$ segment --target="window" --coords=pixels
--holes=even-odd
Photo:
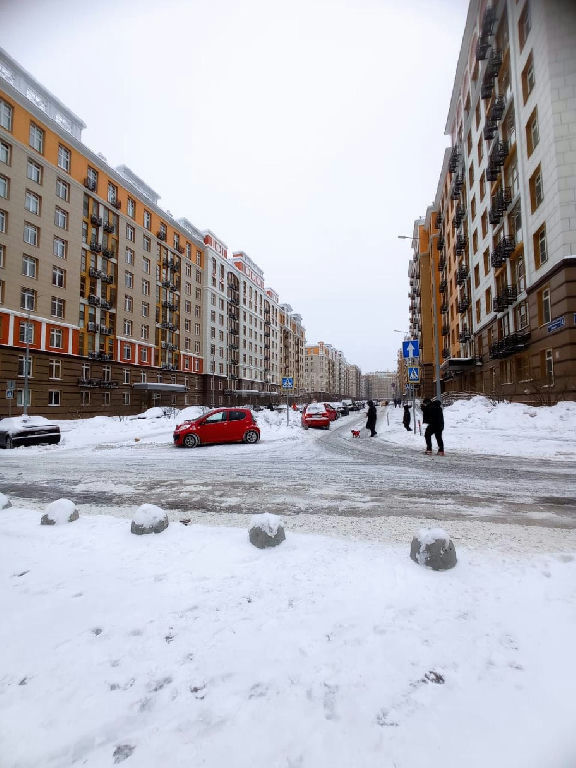
[[[125,261],[127,264],[134,265],[135,261],[135,257],[134,250],[128,247],[127,246],[125,253]]]
[[[61,179],[57,178],[56,183],[56,195],[61,199],[68,202],[70,198],[70,188],[69,184]]]
[[[483,139],[481,135],[480,137],[477,146],[477,155],[478,165],[480,166],[481,162],[483,158]]]
[[[487,288],[485,292],[485,313],[487,314],[491,313],[492,309],[492,293],[491,288]]]
[[[481,104],[480,100],[476,103],[475,114],[476,130],[479,127],[481,118]]]
[[[198,266],[202,266],[202,252],[199,250],[197,250],[196,253],[196,263]]]
[[[194,326],[194,332],[196,335],[200,335],[200,325],[199,323],[195,323]]]
[[[54,237],[53,246],[53,255],[57,257],[57,258],[66,259],[67,255],[67,242],[59,237]]]
[[[522,73],[522,89],[524,102],[525,104],[534,88],[535,82],[535,78],[533,58],[533,54],[531,52]]]
[[[135,229],[132,225],[126,224],[126,239],[131,242],[135,242]]]
[[[32,358],[28,357],[28,361],[24,355],[23,355],[18,357],[18,377],[24,377],[28,374],[28,377],[32,377],[33,371]]]
[[[110,392],[104,392],[102,396],[103,400],[103,405],[107,406],[110,405]]]
[[[476,288],[479,287],[480,283],[480,269],[479,265],[475,265],[474,270],[474,285]]]
[[[36,215],[40,215],[41,202],[41,198],[33,192],[26,190],[25,195],[25,209],[31,213]]]
[[[24,228],[24,240],[28,245],[38,246],[39,242],[39,229],[35,226],[25,221]]]
[[[543,199],[543,188],[541,168],[539,165],[530,178],[529,184],[531,203],[531,209],[532,213],[539,207]]]
[[[518,293],[522,292],[526,289],[526,285],[525,264],[523,255],[519,255],[515,263],[515,276]]]
[[[551,319],[551,301],[550,288],[546,286],[538,292],[538,299],[539,325],[550,323]]]
[[[125,295],[124,307],[125,311],[130,312],[134,311],[133,310],[133,297],[129,295]]]
[[[38,126],[32,122],[30,123],[29,138],[29,143],[31,147],[37,151],[42,154],[44,149],[44,131]]]
[[[34,327],[33,323],[29,323],[21,320],[19,328],[19,339],[20,343],[26,344],[34,344]]]
[[[143,257],[142,266],[143,271],[147,274],[150,274],[151,268],[151,262],[149,258]]]
[[[70,150],[63,146],[64,145],[59,145],[58,152],[58,160],[57,158],[58,167],[62,169],[67,172],[70,172],[71,162],[71,155]]]
[[[473,253],[475,254],[478,250],[478,234],[477,230],[474,230],[473,235],[472,241]]]
[[[130,360],[131,358],[132,348],[130,344],[124,344],[123,347],[123,356],[125,360]]]
[[[542,366],[545,377],[550,384],[553,384],[554,376],[553,351],[552,349],[545,349],[541,354],[543,363]]]
[[[52,272],[52,284],[57,287],[65,288],[65,270],[57,266],[53,265]]]
[[[110,182],[108,182],[107,195],[107,199],[110,204],[115,204],[117,200],[117,187]]]
[[[477,301],[476,299],[475,306],[476,322],[479,323],[481,319],[481,302],[479,298]]]
[[[60,228],[67,229],[68,227],[68,213],[62,209],[56,207],[55,210],[54,220],[54,224]]]
[[[124,335],[131,336],[132,334],[132,321],[126,319],[125,318],[123,328],[124,326]]]
[[[123,392],[122,395],[123,405],[129,405],[130,403],[130,392]]]
[[[472,161],[468,170],[468,175],[469,185],[470,189],[473,185],[474,179],[474,168],[473,163]]]
[[[146,280],[142,280],[142,294],[146,296],[150,295],[150,282]]]
[[[473,196],[471,202],[471,216],[472,220],[474,220],[476,216],[476,198],[477,197]]]
[[[63,348],[63,333],[61,329],[53,328],[50,331],[50,345],[52,348],[61,349]],[[60,378],[60,375],[52,377],[55,378]]]
[[[151,229],[151,215],[149,211],[145,210],[144,209],[143,218],[143,224],[146,229],[149,230]]]
[[[144,341],[149,339],[149,326],[146,324],[142,324],[141,327],[141,337]]]
[[[128,197],[127,202],[127,215],[134,219],[135,216],[135,200],[130,197]]]
[[[61,379],[61,361],[56,359],[49,359],[49,379]]]
[[[4,101],[5,100],[0,99],[0,126],[8,131],[12,131],[12,123],[13,109],[11,105]]]
[[[201,283],[202,281],[202,274],[200,270],[196,270],[196,282]]]
[[[488,222],[487,211],[485,210],[481,217],[481,227],[483,239],[486,236],[488,228]]]
[[[87,174],[87,180],[89,189],[94,191],[97,189],[98,181],[98,171],[88,165]]]
[[[125,271],[125,286],[128,288],[133,288],[134,282],[134,278],[133,273],[129,272],[130,271]]]
[[[151,240],[148,236],[143,236],[143,248],[146,252],[150,252],[151,250]]]
[[[530,157],[539,142],[539,129],[537,108],[535,108],[529,118],[526,127],[527,156]]]
[[[526,2],[519,19],[518,26],[520,50],[522,52],[531,28],[530,7],[528,2]]]
[[[51,297],[51,316],[59,318],[64,318],[65,314],[65,302],[63,299],[56,297]]]
[[[60,390],[48,390],[48,406],[60,406]]]
[[[0,268],[4,268],[5,266],[5,246],[1,244],[0,245]]]
[[[88,391],[81,391],[81,404],[82,406],[86,406],[90,404],[90,392]]]
[[[11,146],[3,141],[0,141],[0,162],[5,164],[10,165],[11,159]]]
[[[6,211],[0,210],[0,233],[3,233],[7,232],[8,218]]]
[[[20,304],[20,308],[26,310],[35,310],[36,302],[36,291],[32,289],[26,288],[22,288],[21,291]]]
[[[22,259],[22,274],[27,277],[33,278],[37,278],[37,273],[38,261],[36,258],[26,255],[24,255]]]
[[[481,200],[484,198],[486,191],[486,184],[485,173],[483,172],[480,178],[479,189],[480,198]]]
[[[520,302],[515,309],[515,322],[516,330],[521,330],[529,326],[528,302],[529,301],[525,300]]]
[[[42,184],[42,167],[30,159],[28,159],[27,164],[27,178],[35,182],[35,183]]]
[[[149,315],[150,310],[150,306],[148,302],[142,302],[142,316],[144,317],[148,317]]]
[[[111,379],[111,366],[105,364],[102,368],[102,379],[105,381],[110,381]]]

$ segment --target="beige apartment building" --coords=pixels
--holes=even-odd
[[[427,257],[438,266],[437,325],[440,329],[441,385],[444,391],[467,390],[536,403],[576,397],[576,121],[576,6],[566,0],[471,0],[445,129],[453,144],[445,156],[435,199],[424,221],[417,221],[422,236],[416,245],[410,280],[419,266],[422,295],[433,297],[432,281],[422,282],[422,273]],[[413,323],[432,330],[428,308],[412,308]],[[434,250],[429,253],[422,245],[434,240]],[[422,345],[429,354],[429,342]]]

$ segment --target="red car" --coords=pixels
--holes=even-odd
[[[334,421],[341,417],[340,416],[339,412],[329,403],[325,403],[321,404],[323,405],[331,421]]]
[[[313,403],[305,407],[301,417],[301,423],[305,430],[311,427],[329,429],[332,419],[323,403]]]
[[[260,438],[260,430],[254,419],[252,412],[249,408],[220,408],[211,411],[194,420],[190,420],[176,426],[173,436],[175,445],[192,448],[202,444],[209,444],[235,442],[257,443]]]

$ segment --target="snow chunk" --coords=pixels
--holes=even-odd
[[[46,509],[46,513],[41,517],[41,525],[49,525],[62,524],[75,521],[79,518],[79,514],[74,503],[70,500],[65,498],[61,498],[49,504]]]
[[[138,535],[152,533],[160,533],[168,527],[169,522],[166,512],[158,506],[150,504],[143,504],[137,510],[133,518],[131,526],[131,532]]]
[[[425,528],[418,530],[418,537],[423,547],[437,540],[444,540],[446,546],[449,544],[450,538],[449,534],[442,528],[430,528],[424,529]]]
[[[8,497],[0,492],[0,509],[4,509],[8,508],[12,506],[10,501]]]
[[[283,521],[279,516],[269,513],[263,513],[261,514],[253,515],[250,522],[249,529],[258,528],[271,536],[275,536],[279,528],[283,526]]]
[[[269,513],[262,513],[264,514],[254,515],[251,519],[249,529],[249,540],[255,546],[262,549],[268,547],[276,546],[286,539],[282,521],[279,516]]]

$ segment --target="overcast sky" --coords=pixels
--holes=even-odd
[[[126,164],[160,195],[160,206],[204,229],[209,228],[234,251],[243,249],[264,271],[266,283],[303,316],[308,342],[325,341],[341,349],[349,362],[359,365],[364,372],[395,368],[401,330],[408,329],[408,265],[411,243],[397,239],[397,234],[411,234],[414,219],[423,214],[435,196],[444,148],[449,143],[444,130],[468,4],[465,0],[235,0],[0,0],[0,45],[87,124],[82,140],[94,151],[103,153],[112,166]]]

